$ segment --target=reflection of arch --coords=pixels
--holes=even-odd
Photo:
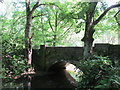
[[[69,71],[76,72],[74,73],[81,71],[78,69],[76,69],[76,66],[66,61],[60,61],[58,62],[57,62],[52,65],[48,68],[48,71],[51,72],[55,73],[57,75],[63,76],[65,79],[69,81],[72,85],[76,86],[77,84],[77,82],[74,77],[73,78],[69,72]]]

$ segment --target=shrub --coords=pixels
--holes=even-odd
[[[97,58],[96,59],[88,60],[87,61],[81,60],[79,64],[77,66],[82,70],[84,74],[82,78],[82,80],[83,81],[79,82],[79,84],[78,88],[115,88],[115,87],[119,88],[120,86],[120,77],[117,73],[118,70],[119,72],[120,68],[113,67],[112,65],[112,61],[107,57],[97,56]]]

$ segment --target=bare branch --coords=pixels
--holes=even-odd
[[[120,14],[120,10],[114,15],[115,18],[118,14],[119,12]]]
[[[48,5],[46,4],[39,4],[39,2],[36,2],[36,3],[33,8],[32,7],[31,13],[33,13],[35,9],[43,5]]]
[[[70,26],[60,37],[63,37],[64,35],[65,34],[70,30],[73,25],[72,23]]]
[[[108,8],[96,19],[93,23],[93,25],[94,25],[98,24],[101,19],[105,16],[107,12],[113,8],[120,7],[120,4],[115,4],[117,5],[113,5]]]
[[[120,22],[117,17],[117,15],[120,13],[120,9],[114,16],[116,20],[116,21],[118,24],[118,26],[120,26]]]
[[[50,17],[48,18],[48,22],[50,26],[50,27],[54,33],[54,30],[50,21]]]
[[[39,8],[38,4],[39,6],[39,0],[38,0],[34,6],[33,7],[31,11],[32,14],[38,6]]]
[[[32,19],[36,17],[44,16],[48,14],[40,14],[39,16],[39,14],[35,16],[32,16]]]
[[[69,22],[68,21],[66,22],[61,26],[59,27],[62,28],[65,26],[67,26],[65,25]]]
[[[22,16],[21,16],[16,19],[14,23],[13,21],[13,25],[20,19],[26,17],[26,15]]]
[[[57,5],[55,3],[51,4],[39,4],[40,0],[38,0],[34,6],[33,7],[31,11],[32,14],[35,10],[37,8],[43,5],[53,5],[57,7],[61,10],[61,8]],[[25,0],[28,1],[30,0]]]
[[[58,16],[58,12],[56,12],[55,17],[55,31],[57,30],[58,22],[58,18],[57,20]]]

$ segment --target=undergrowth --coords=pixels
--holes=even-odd
[[[82,78],[82,81],[80,81],[77,89],[79,90],[79,88],[95,89],[96,88],[120,88],[120,67],[113,67],[112,62],[108,57],[97,56],[97,58],[95,59],[84,61],[85,60],[80,60],[80,64],[79,62],[77,66],[81,69],[79,70],[82,70],[84,74]]]

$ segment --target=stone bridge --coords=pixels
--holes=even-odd
[[[83,55],[82,56],[83,52],[83,48],[81,47],[46,47],[45,45],[41,45],[40,48],[41,49],[33,49],[33,62],[35,66],[34,67],[38,70],[44,70],[42,71],[46,70],[55,63],[57,62],[64,61],[71,63],[75,65],[75,61],[76,62],[80,61],[78,60],[81,59]]]
[[[44,71],[46,70],[55,63],[60,61],[64,61],[74,64],[83,58],[83,47],[46,47],[45,45],[41,45],[40,48],[41,49],[33,49],[33,63],[36,70],[40,70]],[[97,53],[99,55],[108,56],[115,57],[119,57],[120,55],[120,51],[119,53],[120,47],[120,45],[102,44],[104,43],[100,44],[99,42],[99,44],[95,44],[94,48],[93,46],[93,51]]]

